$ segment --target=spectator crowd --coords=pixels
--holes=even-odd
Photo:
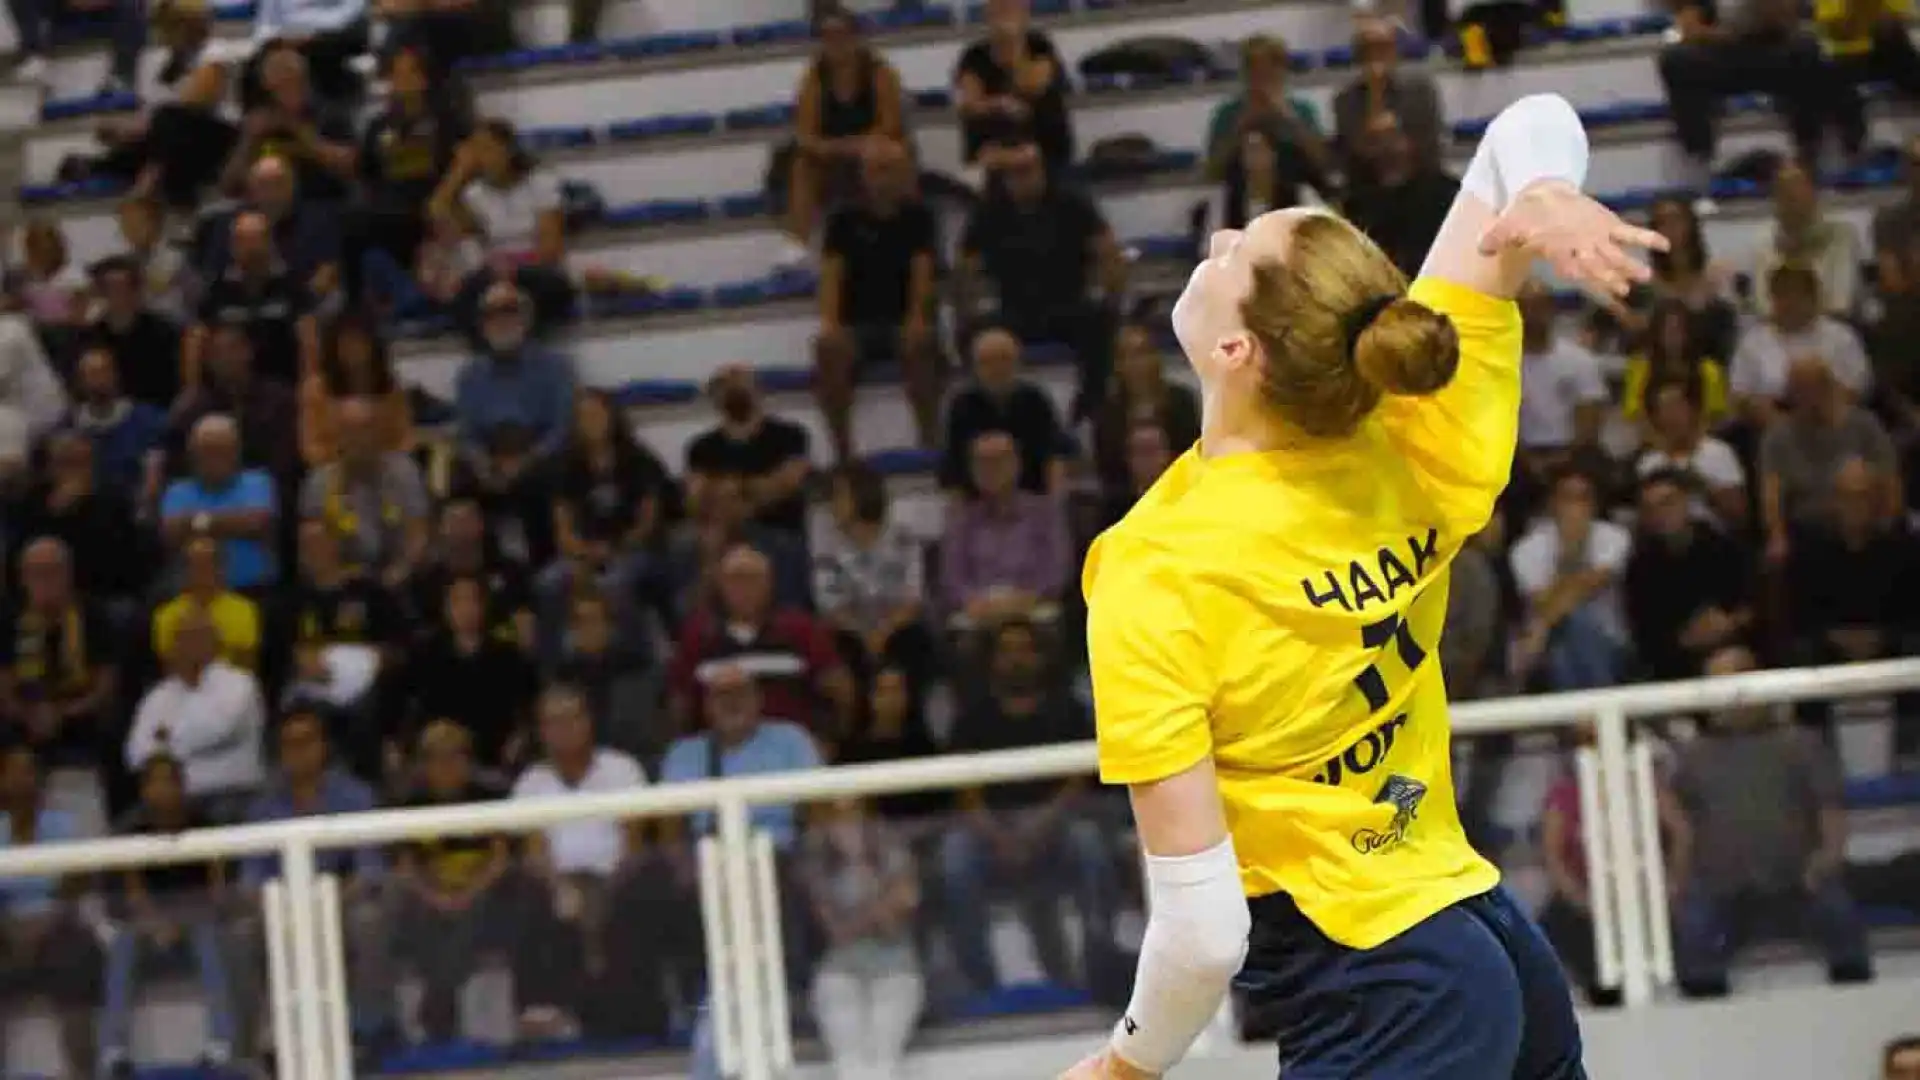
[[[559,331],[600,295],[651,287],[570,254],[571,186],[522,149],[509,122],[477,114],[456,65],[507,43],[506,5],[476,0],[264,4],[250,53],[219,48],[198,0],[115,7],[111,90],[127,83],[148,30],[166,47],[165,93],[102,125],[100,152],[71,168],[126,181],[119,254],[76,268],[53,220],[21,227],[0,322],[0,524],[8,577],[0,623],[0,800],[14,845],[361,810],[530,797],[1085,739],[1078,557],[1199,435],[1197,395],[1168,371],[1162,310],[1082,179],[1112,148],[1077,153],[1066,61],[1020,0],[988,0],[984,33],[959,52],[952,73],[966,176],[924,177],[903,120],[900,77],[850,14],[823,9],[776,181],[789,260],[818,270],[814,388],[835,463],[739,366],[718,367],[706,385],[714,421],[670,468],[611,394],[579,382]],[[1750,14],[1683,12],[1661,62],[1683,148],[1709,174],[1714,101],[1749,88],[1774,92],[1804,156],[1766,163],[1774,220],[1756,251],[1710,252],[1695,199],[1663,198],[1649,216],[1671,243],[1651,283],[1621,304],[1570,311],[1542,284],[1526,293],[1520,448],[1501,514],[1457,559],[1442,662],[1458,698],[1911,655],[1920,630],[1911,488],[1920,416],[1920,141],[1907,151],[1913,187],[1861,237],[1822,206],[1815,164],[1830,126],[1849,155],[1866,152],[1856,84],[1920,85],[1907,37],[1822,8],[1814,24],[1755,0]],[[843,1078],[889,1076],[923,1014],[1002,987],[988,900],[1014,899],[1047,981],[1124,1001],[1131,965],[1115,922],[1136,901],[1119,806],[1076,780],[753,812],[779,853],[790,975]],[[585,821],[526,836],[445,837],[321,858],[342,879],[356,1045],[367,1054],[462,1034],[461,992],[488,956],[505,958],[520,1038],[676,1038],[694,1028],[705,981],[694,842],[712,822]],[[1729,949],[1775,909],[1819,939],[1836,982],[1872,977],[1827,710],[1809,705],[1790,723],[1751,709],[1676,723],[1660,790],[1682,983],[1690,994],[1727,993]],[[7,974],[55,1003],[69,1074],[126,1075],[141,971],[186,961],[208,1006],[208,1062],[256,1059],[265,1047],[260,889],[276,870],[271,860],[148,869],[91,881],[0,881]],[[1396,23],[1358,17],[1353,72],[1325,119],[1290,87],[1286,42],[1251,38],[1206,134],[1207,222],[1224,228],[1311,199],[1339,207],[1411,273],[1458,187],[1441,154],[1448,122],[1431,72],[1404,63]],[[910,530],[850,420],[864,371],[892,361],[946,503],[936,542]],[[1594,983],[1578,793],[1567,779],[1546,800],[1547,923],[1572,970]],[[389,341],[418,319],[448,320],[466,354],[449,401],[402,380]],[[1464,815],[1484,845],[1509,745],[1476,743]],[[1075,361],[1067,408],[1026,370],[1035,347],[1066,345]],[[24,76],[36,73],[49,5],[17,0]],[[1898,765],[1920,770],[1920,701],[1895,704]],[[1726,51],[1763,38],[1780,78],[1761,87]],[[1912,871],[1870,878],[1881,902],[1920,909]],[[958,250],[946,252],[934,190],[962,193]],[[420,1000],[402,1016],[394,967],[416,974]],[[598,4],[574,5],[574,39],[593,37]]]

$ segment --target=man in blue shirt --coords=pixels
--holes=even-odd
[[[271,588],[279,578],[272,544],[278,509],[274,483],[263,470],[240,468],[240,431],[231,416],[217,414],[204,417],[193,426],[189,446],[191,475],[169,485],[161,499],[161,532],[170,552],[180,553],[189,539],[207,535],[219,541],[231,588],[245,592]]]
[[[750,672],[738,665],[724,665],[711,668],[703,681],[707,732],[680,738],[669,747],[659,771],[662,784],[820,768],[824,762],[808,730],[790,722],[763,718],[758,689]],[[806,960],[810,950],[800,931],[805,927],[804,902],[798,889],[790,885],[780,890],[788,973],[797,979],[811,969]],[[760,805],[750,810],[754,831],[767,833],[783,858],[794,849],[798,836],[798,813],[796,807]],[[718,1076],[711,1040],[711,1022],[704,1009],[695,1036],[694,1078],[712,1080]],[[712,813],[700,813],[689,816],[694,833],[704,836],[713,829]],[[690,885],[692,875],[683,869],[680,883],[683,889]],[[683,865],[691,865],[682,853]]]
[[[496,436],[504,429],[527,434],[533,463],[552,461],[564,449],[572,427],[575,385],[573,369],[567,359],[539,348],[528,341],[529,302],[511,282],[495,282],[482,297],[479,316],[484,352],[465,363],[456,380],[456,412],[460,447],[467,460],[481,470],[484,479],[501,480],[488,475],[493,465]]]
[[[393,974],[386,964],[390,951],[379,899],[379,880],[385,865],[377,848],[321,848],[315,852],[317,871],[341,879],[354,1033],[364,1044],[394,1032]],[[316,710],[297,708],[281,720],[276,734],[278,773],[248,809],[245,820],[254,823],[372,810],[378,803],[365,782],[332,764],[326,721]],[[258,923],[249,918],[235,931],[235,944],[242,957],[235,974],[239,992],[234,996],[241,1015],[239,1058],[250,1056],[248,1042],[259,1025],[255,1007],[267,997],[256,981],[265,973],[264,941]],[[264,856],[246,861],[241,868],[241,882],[250,908],[256,903],[261,886],[280,873],[276,856]]]
[[[51,877],[0,878],[0,957],[0,976],[9,986],[29,988],[48,997],[55,1008],[63,1050],[71,1075],[90,1076],[94,1073],[95,1040],[92,1008],[99,998],[102,958],[98,942],[78,918],[72,902],[78,881],[62,882]],[[55,843],[83,839],[79,825],[71,815],[42,806],[41,766],[31,746],[21,743],[0,750],[0,810],[6,815],[0,827],[0,849],[19,844]]]

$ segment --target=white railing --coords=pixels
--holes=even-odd
[[[335,880],[316,872],[316,850],[376,846],[432,836],[532,831],[577,820],[714,814],[714,833],[697,845],[700,894],[707,939],[713,1038],[722,1073],[745,1080],[772,1080],[793,1062],[772,848],[751,828],[751,808],[1084,775],[1096,768],[1093,743],[1035,748],[484,804],[370,812],[193,831],[173,836],[124,837],[0,850],[0,877],[61,875],[151,865],[278,855],[281,875],[263,894],[271,1001],[281,1080],[351,1080],[340,898]],[[1621,988],[1628,1006],[1642,1005],[1672,974],[1665,878],[1660,852],[1650,743],[1634,739],[1634,718],[1708,712],[1733,706],[1888,693],[1920,687],[1920,660],[1895,660],[1469,703],[1452,710],[1456,734],[1473,735],[1555,728],[1593,721],[1597,738],[1576,755],[1601,983]]]

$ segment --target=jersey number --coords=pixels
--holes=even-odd
[[[1361,631],[1364,648],[1377,654],[1390,642],[1394,644],[1402,664],[1411,673],[1427,658],[1427,651],[1416,641],[1409,620],[1401,614],[1394,614],[1363,626]],[[1378,713],[1388,706],[1391,696],[1377,658],[1353,680],[1366,700],[1370,713]]]

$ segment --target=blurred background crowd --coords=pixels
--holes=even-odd
[[[968,168],[953,176],[921,170],[898,75],[855,15],[821,4],[790,135],[769,148],[783,271],[816,277],[819,327],[808,363],[829,446],[771,407],[750,366],[723,366],[705,386],[713,421],[678,460],[663,460],[617,397],[584,384],[568,356],[569,326],[665,283],[570,255],[570,224],[595,198],[522,147],[512,123],[478,112],[461,64],[512,47],[509,11],[495,0],[264,3],[249,53],[224,49],[195,0],[74,5],[110,28],[116,94],[149,39],[165,47],[165,93],[100,124],[98,153],[70,162],[72,176],[118,181],[121,252],[75,266],[56,217],[27,217],[11,237],[0,338],[0,528],[7,578],[0,621],[0,801],[13,845],[367,809],[534,796],[1087,739],[1078,557],[1198,435],[1199,401],[1170,350],[1164,307],[1082,181],[1141,152],[1111,139],[1081,152],[1068,100],[1076,78],[1021,0],[989,0],[978,38],[955,48],[952,95]],[[1868,236],[1822,210],[1821,162],[1869,160],[1861,86],[1920,90],[1920,65],[1899,12],[1875,4],[1680,9],[1658,65],[1698,190],[1652,199],[1646,214],[1672,244],[1645,289],[1604,308],[1529,289],[1519,454],[1500,516],[1457,559],[1442,662],[1458,699],[1911,655],[1920,639],[1920,553],[1911,529],[1920,410],[1920,145],[1905,150],[1914,190],[1881,209]],[[1120,803],[1071,781],[756,813],[779,851],[795,1009],[848,1077],[886,1076],[919,1026],[1013,1009],[988,898],[1015,899],[1051,1004],[1124,1002],[1139,904]],[[369,1058],[464,1037],[463,987],[496,956],[510,973],[513,1039],[677,1045],[695,1028],[704,964],[691,842],[711,824],[603,822],[330,856],[321,869],[346,877],[356,1044]],[[1920,920],[1920,870],[1911,854],[1850,862],[1833,708],[1674,718],[1660,784],[1681,987],[1696,997],[1727,994],[1733,948],[1779,924],[1811,939],[1835,982],[1872,979],[1868,918]],[[1355,16],[1351,75],[1325,113],[1291,91],[1288,44],[1254,36],[1221,54],[1240,71],[1205,132],[1205,170],[1219,195],[1194,211],[1195,236],[1304,201],[1337,206],[1413,273],[1457,187],[1440,151],[1449,123],[1430,73],[1400,60],[1410,36],[1457,41],[1468,65],[1500,65],[1558,10],[1488,4],[1459,28],[1440,11]],[[209,1066],[264,1060],[258,892],[272,862],[149,870],[104,880],[0,881],[4,982],[53,1000],[70,1074],[131,1075],[130,1014],[153,960],[186,965],[207,1005]],[[1543,920],[1598,1004],[1578,797],[1563,755],[1526,836],[1495,820],[1514,740],[1485,738],[1464,747],[1463,811],[1488,853],[1531,850]],[[945,501],[943,533],[930,545],[895,520],[888,477],[855,452],[855,394],[904,394]],[[1755,250],[1709,251],[1701,221],[1716,164],[1763,184],[1774,216]],[[1715,160],[1717,106],[1749,91],[1766,91],[1790,123],[1799,156]],[[424,327],[456,333],[467,357],[445,398],[404,381],[389,344]],[[11,0],[23,80],[40,77],[45,36],[72,11],[58,0]],[[1029,377],[1035,350],[1069,349],[1076,388],[1066,409]],[[1920,772],[1920,701],[1892,703],[1895,770]],[[571,36],[592,41],[601,5],[575,0]]]

